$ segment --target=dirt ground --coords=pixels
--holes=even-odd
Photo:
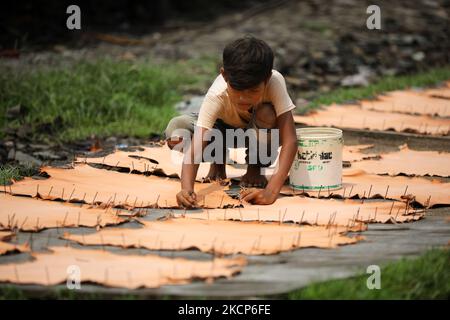
[[[287,77],[287,83],[295,98],[301,97],[307,99],[322,92],[327,92],[344,84],[346,78],[359,74],[362,80],[371,82],[375,78],[381,76],[413,73],[432,67],[447,65],[450,61],[450,43],[448,34],[449,4],[445,0],[380,2],[382,30],[370,30],[366,28],[367,7],[373,3],[369,1],[345,0],[326,2],[315,0],[274,0],[238,11],[217,15],[217,18],[201,22],[171,21],[167,25],[146,33],[134,33],[128,28],[119,28],[101,32],[86,27],[69,37],[71,41],[58,41],[37,50],[32,45],[21,48],[17,58],[0,59],[0,66],[29,70],[38,67],[50,67],[75,63],[81,60],[93,61],[103,57],[131,61],[173,61],[211,57],[219,63],[224,46],[232,40],[249,34],[265,40],[273,48],[275,55],[275,68]],[[190,94],[205,94],[196,91]]]

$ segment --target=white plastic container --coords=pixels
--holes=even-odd
[[[308,191],[323,191],[340,189],[342,186],[342,168],[343,138],[342,130],[333,128],[318,127],[312,128],[301,128],[296,130],[298,145],[298,150],[290,171],[290,186],[296,189]]]

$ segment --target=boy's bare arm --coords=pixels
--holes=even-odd
[[[296,136],[294,120],[291,112],[286,112],[277,117],[277,127],[280,131],[280,142],[282,146],[279,158],[279,165],[278,169],[270,179],[265,189],[252,192],[243,198],[246,201],[256,204],[272,204],[276,200],[288,174],[297,150],[297,138]]]
[[[280,142],[282,146],[279,159],[279,167],[268,183],[267,188],[274,192],[278,195],[285,181],[293,162],[296,153],[298,148],[294,120],[291,112],[286,112],[279,116],[277,120],[277,126],[280,131]]]
[[[202,137],[206,133],[207,129],[199,127],[195,131],[190,145],[184,156],[182,167],[181,178],[181,191],[177,195],[177,201],[179,205],[187,207],[191,207],[195,206],[196,202],[196,196],[194,190],[194,185],[199,165],[202,159],[203,150],[207,143]]]

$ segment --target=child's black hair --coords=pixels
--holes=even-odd
[[[267,43],[262,40],[249,36],[238,39],[227,45],[223,52],[223,67],[231,88],[238,90],[245,90],[256,86],[270,77],[273,67],[274,55],[272,50]]]

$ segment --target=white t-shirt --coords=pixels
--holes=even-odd
[[[245,128],[251,118],[251,113],[247,111],[242,111],[231,103],[227,90],[227,84],[222,75],[219,75],[209,89],[201,106],[198,117],[197,126],[212,129],[216,120],[220,119],[229,125],[239,128]],[[277,117],[286,112],[293,110],[295,107],[287,91],[285,80],[279,71],[273,70],[272,75],[269,80],[263,95],[263,102],[269,102],[273,104]]]

